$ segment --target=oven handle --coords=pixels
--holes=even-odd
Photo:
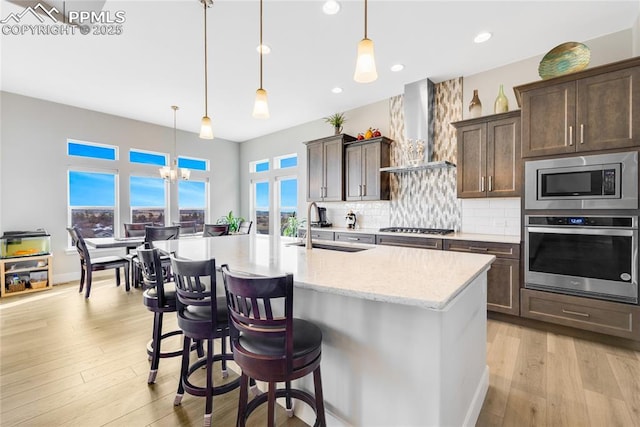
[[[550,227],[527,227],[527,232],[532,233],[566,234],[597,235],[624,236],[629,236],[633,237],[638,231],[634,229],[622,229],[600,228],[588,228],[584,227],[576,228],[566,228],[560,227],[556,228]]]

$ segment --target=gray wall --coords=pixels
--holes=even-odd
[[[632,29],[633,49],[633,56],[640,56],[640,13],[639,13],[634,25],[633,25]]]
[[[52,250],[54,257],[54,283],[78,278],[79,268],[77,253],[67,250],[67,171],[72,160],[66,154],[67,138],[119,146],[120,159],[115,165],[119,173],[119,214],[121,223],[129,220],[129,176],[132,169],[128,159],[128,150],[134,148],[159,152],[173,153],[173,129],[156,125],[0,91],[0,201],[0,231],[45,228],[51,235]],[[210,179],[210,220],[214,220],[231,210],[237,210],[239,205],[239,169],[239,144],[220,139],[203,140],[193,133],[177,131],[177,152],[182,155],[210,159],[211,174],[199,175]],[[170,185],[171,211],[177,216],[177,186]],[[82,160],[88,167],[114,168],[103,161]],[[157,174],[157,167],[147,166],[148,174]],[[144,171],[145,166],[135,166],[136,172]],[[173,113],[167,105],[167,116]]]

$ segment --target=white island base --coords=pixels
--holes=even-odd
[[[421,426],[470,426],[475,424],[488,388],[489,372],[486,363],[486,271],[484,271],[447,305],[439,310],[318,292],[309,289],[295,288],[296,316],[314,321],[323,330],[323,348],[321,368],[328,426],[373,426],[396,427]],[[312,426],[316,418],[310,408],[296,401],[295,415]],[[305,378],[303,387],[313,391],[312,380]]]

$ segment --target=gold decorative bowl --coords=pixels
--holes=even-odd
[[[590,61],[590,50],[586,45],[576,42],[566,42],[555,47],[546,54],[541,61],[538,68],[538,73],[542,79],[546,79],[555,77],[580,71],[586,68]]]

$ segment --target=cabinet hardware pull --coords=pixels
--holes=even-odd
[[[493,191],[493,189],[492,176],[489,176],[488,181],[488,190],[489,192]]]
[[[573,126],[569,126],[569,146],[572,146],[573,144]]]
[[[562,311],[563,313],[573,315],[589,318],[591,314],[579,312],[568,310],[567,310],[563,308]]]
[[[366,184],[362,184],[362,194],[360,195],[365,196],[366,194]]]
[[[348,240],[358,241],[360,239],[356,237],[347,237],[347,241]]]
[[[483,177],[481,177],[481,180],[480,191],[483,192],[485,191],[485,178]]]
[[[489,249],[490,248],[482,247],[476,247],[470,246],[469,249],[470,250],[484,251],[488,251]]]
[[[362,196],[362,186],[360,183],[359,188],[359,196]]]
[[[583,144],[584,144],[584,124],[581,124],[580,127],[580,143]]]

